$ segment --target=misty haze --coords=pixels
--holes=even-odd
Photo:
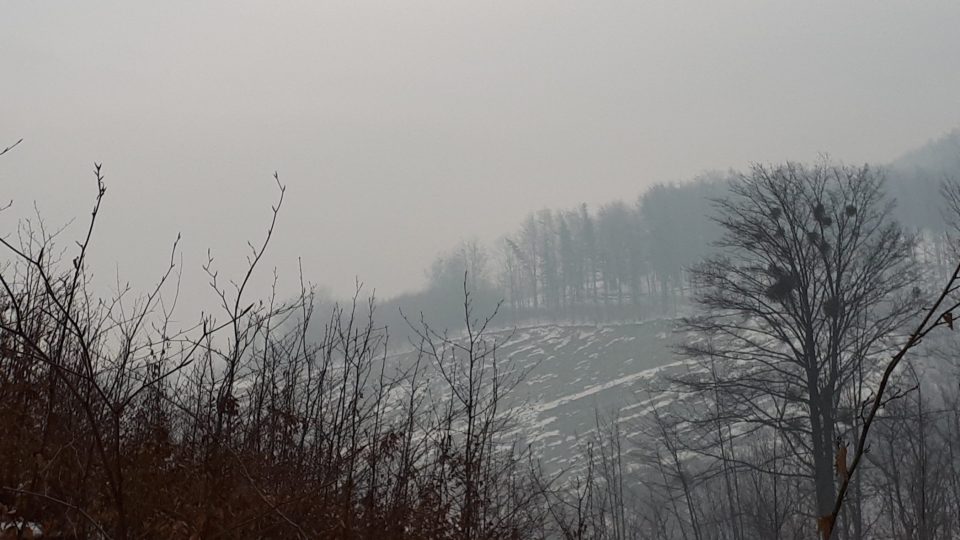
[[[960,272],[960,4],[949,2],[478,2],[216,2],[48,2],[5,5],[0,21],[0,317],[0,538],[108,539],[536,539],[549,540],[960,539]]]

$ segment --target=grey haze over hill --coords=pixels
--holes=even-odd
[[[337,297],[350,292],[356,275],[387,297],[419,287],[432,256],[468,235],[490,242],[537,207],[569,207],[631,197],[654,182],[689,178],[706,169],[743,168],[748,162],[814,158],[821,151],[848,162],[882,162],[958,124],[960,82],[954,52],[960,49],[960,5],[953,2],[659,3],[454,2],[266,3],[217,1],[201,3],[37,3],[6,6],[0,25],[4,86],[0,107],[0,144],[26,138],[0,171],[3,199],[14,198],[17,206],[0,216],[0,227],[8,230],[37,203],[52,227],[86,215],[93,193],[91,162],[104,161],[109,191],[92,261],[102,288],[112,288],[116,273],[142,290],[161,272],[176,232],[184,233],[184,314],[211,303],[200,267],[210,246],[221,268],[235,268],[246,253],[245,238],[258,239],[269,216],[272,171],[277,168],[290,191],[268,259],[279,268],[284,295],[295,292],[298,256],[307,278],[330,287]],[[258,289],[267,291],[269,272],[259,276]]]
[[[546,2],[176,2],[7,5],[0,22],[0,240],[0,445],[0,536],[139,537],[540,539],[960,538],[960,376],[955,329],[960,319],[960,72],[956,68],[960,4],[943,2]]]

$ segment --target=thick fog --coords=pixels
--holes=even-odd
[[[17,3],[5,6],[0,21],[0,56],[4,73],[0,102],[0,147],[25,139],[0,167],[1,196],[16,203],[0,220],[7,231],[36,204],[51,228],[87,216],[94,194],[92,164],[103,162],[108,189],[91,264],[106,284],[117,274],[142,289],[163,270],[175,234],[183,233],[184,303],[196,305],[206,284],[199,270],[209,246],[223,269],[234,268],[246,253],[245,241],[261,237],[275,196],[271,176],[276,169],[289,191],[267,262],[292,279],[301,256],[305,277],[341,296],[351,291],[356,276],[387,297],[420,287],[433,257],[466,237],[488,242],[517,227],[527,212],[544,207],[594,206],[615,198],[632,199],[654,182],[688,179],[700,172],[788,158],[811,160],[824,151],[845,162],[883,162],[953,128],[960,119],[960,74],[956,62],[960,5],[953,2],[774,2],[380,2],[230,2],[132,4],[124,2]],[[283,291],[296,290],[296,279],[284,280]]]
[[[960,366],[956,328],[960,315],[960,2],[521,1],[489,2],[32,2],[0,9],[0,538],[254,538],[666,540],[960,538]]]

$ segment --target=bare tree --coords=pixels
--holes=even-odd
[[[811,479],[813,494],[809,512],[820,517],[831,514],[837,490],[835,483],[836,450],[845,438],[859,436],[859,406],[865,398],[862,381],[874,368],[877,355],[891,348],[906,322],[918,313],[919,290],[910,291],[915,275],[912,258],[913,241],[890,216],[892,205],[884,196],[882,174],[868,167],[845,167],[822,162],[810,167],[792,163],[772,167],[758,166],[731,183],[731,197],[716,201],[723,238],[717,243],[719,252],[692,271],[700,313],[684,321],[685,328],[704,334],[704,340],[683,346],[684,353],[722,366],[681,379],[683,386],[707,395],[720,393],[728,396],[726,417],[742,436],[778,437],[790,454],[794,471]],[[762,463],[753,465],[762,472],[775,473]]]

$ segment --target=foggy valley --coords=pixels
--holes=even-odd
[[[6,6],[0,27],[4,88],[0,112],[0,538],[238,538],[714,540],[781,539],[948,539],[960,537],[960,364],[956,355],[960,312],[960,39],[960,6],[945,2],[772,4],[723,0],[715,3],[312,3],[30,4]]]

